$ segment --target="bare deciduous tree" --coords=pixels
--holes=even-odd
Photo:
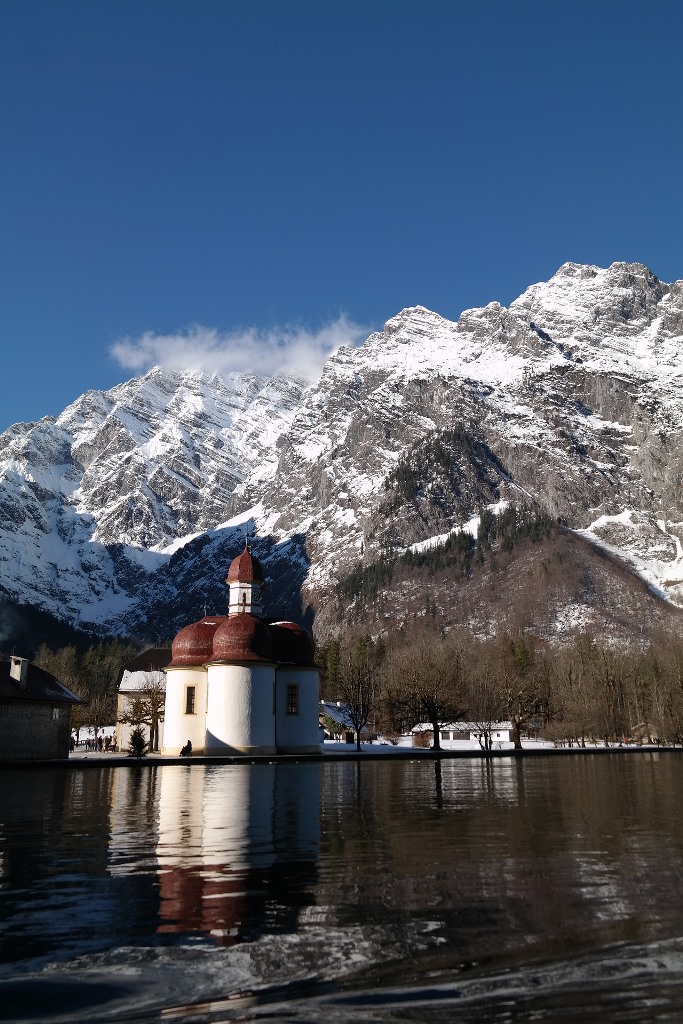
[[[361,751],[361,735],[377,706],[379,695],[379,679],[376,653],[371,640],[363,638],[340,656],[337,667],[337,694],[344,706],[356,738],[356,750]]]
[[[467,689],[467,713],[469,720],[478,733],[480,746],[487,751],[491,749],[493,728],[505,717],[507,706],[506,698],[507,686],[507,679],[501,671],[501,667],[491,656],[490,650],[479,651],[476,665],[469,678]]]
[[[150,671],[145,685],[132,697],[127,698],[124,713],[119,720],[122,724],[127,724],[136,728],[142,725],[147,725],[149,729],[149,751],[159,751],[159,725],[164,720],[165,700],[165,686],[163,673],[158,671]]]
[[[385,668],[385,677],[387,681],[387,696],[393,705],[393,714],[409,720],[411,725],[424,721],[432,726],[434,749],[440,749],[440,726],[458,719],[462,715],[464,705],[466,652],[464,644],[459,637],[445,639],[437,632],[425,629],[414,634],[410,642],[389,652]]]

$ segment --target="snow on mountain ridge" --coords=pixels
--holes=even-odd
[[[275,535],[294,534],[314,514],[309,537],[311,593],[333,582],[358,559],[378,558],[387,544],[401,547],[463,525],[476,509],[448,498],[441,509],[418,497],[419,508],[401,510],[400,522],[385,523],[383,493],[396,462],[420,439],[460,423],[472,423],[508,470],[498,481],[499,499],[518,500],[523,493],[579,529],[587,529],[597,508],[616,516],[628,503],[641,508],[645,518],[621,552],[639,569],[645,561],[635,554],[660,507],[675,500],[676,473],[657,469],[662,459],[659,437],[664,429],[681,432],[683,413],[680,373],[671,374],[671,364],[680,366],[682,291],[678,285],[664,285],[642,265],[615,264],[606,271],[567,263],[549,283],[532,286],[507,309],[496,303],[463,312],[456,324],[420,306],[403,309],[358,349],[341,351],[329,360],[318,384],[307,393],[287,435],[278,473],[265,493],[265,505],[280,510]],[[669,544],[674,544],[683,514],[669,507]],[[683,597],[674,586],[666,591],[669,598]]]
[[[576,355],[600,368],[623,366],[625,357],[641,372],[651,370],[655,372],[664,361],[673,365],[679,360],[683,341],[683,306],[680,284],[667,285],[659,281],[649,269],[640,264],[615,263],[606,269],[566,264],[547,282],[533,285],[511,304],[510,313],[533,324],[550,337],[553,343],[576,346]]]
[[[235,487],[254,472],[263,476],[275,470],[276,458],[273,446],[295,411],[305,384],[301,379],[234,375],[228,380],[194,371],[170,372],[155,368],[143,376],[102,393],[89,391],[57,417],[12,427],[0,439],[0,559],[6,591],[17,599],[65,615],[76,622],[106,623],[136,603],[127,593],[129,569],[108,551],[110,546],[147,549],[163,547],[180,536],[209,528],[226,517]],[[266,420],[269,427],[257,444],[254,440],[255,424]]]
[[[676,579],[683,522],[680,495],[683,467],[677,454],[683,434],[683,282],[665,285],[641,264],[615,264],[605,270],[568,263],[547,282],[532,285],[506,309],[497,302],[464,311],[455,323],[421,306],[406,307],[357,348],[342,347],[328,359],[316,384],[285,376],[216,375],[155,369],[108,392],[87,392],[55,420],[11,427],[0,439],[0,560],[8,593],[83,623],[141,632],[151,604],[177,600],[171,563],[181,562],[193,596],[209,557],[237,539],[246,511],[258,533],[259,555],[274,573],[286,570],[285,552],[297,563],[304,601],[320,608],[324,593],[355,565],[460,529],[484,508],[531,500],[584,535],[626,558],[671,600],[683,600],[683,586]],[[450,466],[428,463],[434,437],[449,451]],[[401,490],[394,472],[409,465],[416,491]]]

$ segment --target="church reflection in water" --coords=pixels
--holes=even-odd
[[[166,766],[160,773],[158,796],[158,839],[156,851],[160,900],[158,932],[165,933],[205,933],[224,946],[265,934],[295,929],[302,908],[313,903],[320,843],[320,766],[316,764],[265,764],[237,766]]]

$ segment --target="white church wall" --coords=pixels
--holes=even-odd
[[[204,667],[186,667],[167,669],[166,702],[164,729],[163,753],[170,756],[178,755],[182,747],[190,740],[195,754],[203,753],[205,744],[207,700],[207,673]]]
[[[246,663],[241,665],[212,664],[208,665],[208,696],[206,730],[206,754],[227,754],[233,751],[243,753],[275,753],[275,719],[273,706],[274,664]]]
[[[276,744],[279,752],[311,753],[319,751],[320,747],[318,726],[319,718],[319,682],[317,669],[299,666],[282,665],[277,668],[276,699]],[[292,698],[296,695],[296,712],[294,712]],[[287,688],[296,687],[295,694]]]
[[[263,610],[260,595],[260,587],[250,583],[240,583],[236,582],[230,584],[229,593],[229,606],[228,610],[230,615],[245,613],[261,616]]]

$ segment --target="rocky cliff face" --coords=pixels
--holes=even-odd
[[[483,309],[465,311],[455,324],[421,308],[406,309],[356,351],[342,351],[330,360],[317,387],[308,393],[286,436],[278,471],[263,490],[264,505],[279,512],[274,528],[306,531],[312,565],[307,584],[311,591],[336,579],[356,559],[372,560],[388,547],[401,547],[464,524],[482,504],[532,501],[573,528],[625,557],[652,583],[677,602],[683,594],[680,434],[683,426],[681,350],[683,339],[683,287],[664,285],[643,266],[616,264],[606,270],[567,264],[549,283],[533,286],[506,310],[495,302]],[[445,438],[451,454],[436,467],[427,457],[429,445],[438,437]],[[409,466],[413,476],[411,489],[400,486]]]
[[[228,380],[157,370],[105,394],[88,393],[57,419],[17,425],[1,437],[2,468],[0,556],[5,590],[16,600],[33,603],[100,630],[143,631],[161,614],[169,624],[222,599],[221,575],[247,520],[257,532],[255,544],[269,571],[274,605],[289,607],[299,594],[305,607],[322,610],[334,584],[354,567],[464,527],[485,507],[527,503],[539,507],[583,538],[626,561],[659,594],[675,604],[683,602],[683,532],[681,441],[683,429],[683,282],[664,284],[642,265],[617,263],[607,269],[565,264],[550,281],[532,286],[507,309],[497,303],[464,312],[455,324],[421,307],[405,309],[357,349],[340,349],[327,363],[317,384],[307,389],[299,379],[245,377]]]
[[[13,426],[0,437],[0,560],[3,591],[21,603],[35,605],[85,627],[125,629],[125,615],[133,615],[151,575],[168,562],[176,539],[208,530],[231,515],[233,494],[248,478],[257,482],[276,470],[278,436],[286,429],[300,403],[304,381],[293,377],[232,376],[225,379],[196,372],[169,372],[158,369],[104,393],[87,392],[57,418]]]

